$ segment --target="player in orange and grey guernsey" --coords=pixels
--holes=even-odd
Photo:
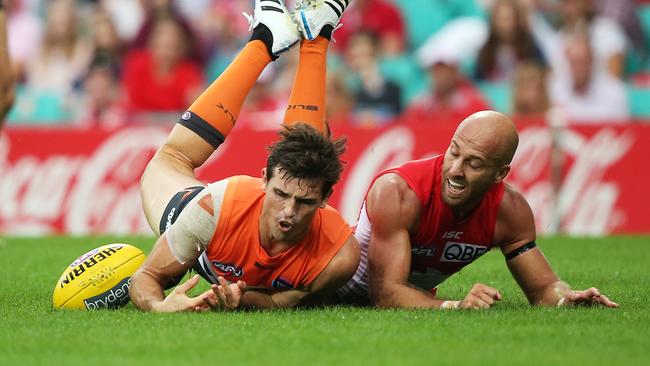
[[[251,24],[253,31],[251,39],[232,63],[183,115],[166,142],[150,162],[142,178],[141,189],[145,213],[150,226],[161,235],[142,267],[134,274],[130,288],[131,301],[140,309],[157,312],[202,311],[213,309],[294,307],[322,302],[353,275],[359,261],[359,248],[351,229],[337,211],[325,204],[342,172],[340,156],[344,148],[344,140],[332,140],[328,136],[325,120],[325,83],[326,53],[332,32],[345,8],[340,1],[313,6],[306,5],[295,10],[301,21],[299,30],[282,2],[275,0],[257,0]],[[233,127],[246,96],[265,67],[282,53],[300,42],[300,61],[280,140],[273,145],[261,178],[237,176],[206,185],[195,178],[194,169],[202,165],[227,136]],[[212,284],[211,289],[195,297],[187,294],[199,281],[198,274],[179,285],[166,298],[163,290],[172,286],[191,268]]]
[[[379,174],[372,183],[362,207],[355,233],[360,245],[362,255],[360,265],[352,280],[338,291],[339,298],[346,302],[373,305],[386,308],[489,308],[503,297],[498,289],[479,283],[475,284],[462,299],[442,299],[435,296],[435,287],[494,247],[502,250],[508,268],[524,292],[531,304],[548,306],[595,305],[614,307],[619,306],[593,287],[583,291],[573,290],[555,274],[536,243],[536,233],[532,211],[522,195],[503,181],[510,170],[510,164],[518,144],[518,134],[512,121],[506,116],[496,112],[486,111],[471,115],[459,125],[445,154],[427,159],[412,161]]]
[[[2,127],[6,116],[13,104],[15,95],[12,70],[8,51],[7,36],[7,29],[6,25],[7,21],[7,15],[4,6],[4,0],[0,0],[0,130]]]

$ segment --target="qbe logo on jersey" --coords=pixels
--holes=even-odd
[[[456,242],[447,242],[444,249],[440,259],[441,262],[471,262],[473,261],[488,251],[487,247],[478,245]]]

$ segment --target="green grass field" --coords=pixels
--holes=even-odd
[[[254,364],[281,365],[303,364],[334,365],[464,365],[552,365],[579,364],[650,365],[650,312],[648,307],[650,284],[650,237],[618,237],[595,239],[549,238],[537,240],[558,274],[575,288],[598,287],[621,305],[619,310],[579,308],[575,309],[531,308],[507,270],[500,252],[491,252],[442,285],[438,294],[450,298],[461,298],[472,284],[479,281],[500,289],[505,298],[493,309],[481,311],[384,311],[338,307],[318,310],[184,314],[152,314],[139,312],[131,305],[117,311],[56,311],[51,308],[51,294],[59,275],[73,259],[94,247],[113,242],[128,242],[149,252],[152,238],[96,237],[86,238],[54,237],[50,238],[0,238],[0,365],[231,365]]]

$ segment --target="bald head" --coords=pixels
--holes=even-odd
[[[456,131],[456,134],[460,134],[485,151],[493,158],[502,164],[510,164],[517,148],[518,144],[518,134],[515,125],[509,117],[501,113],[493,111],[481,111],[471,115],[461,122]]]

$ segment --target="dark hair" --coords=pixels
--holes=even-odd
[[[490,75],[495,71],[498,47],[500,42],[496,32],[494,19],[497,7],[505,6],[509,6],[513,8],[515,12],[516,25],[514,45],[515,53],[518,61],[529,59],[534,59],[537,55],[536,45],[528,24],[526,15],[522,5],[515,0],[498,0],[493,4],[490,25],[489,37],[479,53],[477,63],[477,74],[480,79],[489,79]]]
[[[279,168],[284,178],[288,179],[292,178],[322,181],[322,193],[323,197],[327,196],[335,183],[340,179],[344,163],[340,158],[345,150],[346,137],[333,140],[312,127],[304,123],[299,123],[289,126],[284,126],[279,134],[281,139],[268,147],[270,154],[267,160],[266,180],[270,180],[273,176],[275,168]]]
[[[371,30],[361,30],[354,33],[350,40],[365,39],[369,41],[372,47],[374,55],[375,54],[379,53],[380,43],[380,39],[379,35],[375,32]],[[351,47],[353,42],[348,42],[348,48]]]

